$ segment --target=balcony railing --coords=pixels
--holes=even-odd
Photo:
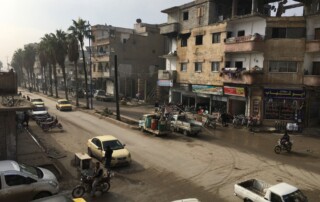
[[[320,38],[316,38],[315,35],[309,35],[307,36],[306,47],[306,52],[320,52]]]
[[[170,23],[172,24],[167,24],[161,27],[160,28],[160,34],[165,34],[163,35],[170,34],[177,34],[179,31],[179,23]]]
[[[222,71],[220,71],[220,77],[222,77],[222,81],[226,83],[246,84],[258,84],[263,82],[263,72],[262,68],[256,67],[254,67],[249,70],[245,69],[247,68],[225,67],[227,68],[222,68]]]
[[[177,76],[177,72],[173,70],[158,70],[158,79],[161,80],[171,80],[175,81]]]
[[[264,38],[262,35],[256,34],[255,35],[243,36],[239,37],[235,37],[227,38],[225,41],[225,52],[263,52],[264,50]]]
[[[320,75],[304,75],[303,80],[304,85],[311,86],[318,86],[319,88],[320,84]]]

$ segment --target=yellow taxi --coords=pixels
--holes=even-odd
[[[105,152],[108,145],[113,150],[111,164],[112,167],[120,165],[129,165],[131,162],[131,155],[129,151],[125,148],[125,144],[122,144],[116,137],[109,135],[105,135],[101,136],[97,136],[91,139],[89,139],[87,143],[88,155],[96,158],[101,161],[104,161]]]
[[[72,111],[72,105],[70,101],[65,99],[59,99],[58,101],[57,99],[56,108],[57,109],[61,111],[66,111],[64,110]]]

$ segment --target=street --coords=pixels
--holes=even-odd
[[[158,137],[132,129],[121,124],[115,124],[95,115],[79,110],[68,112],[61,112],[55,109],[55,103],[52,98],[41,96],[52,115],[56,115],[64,128],[64,132],[54,131],[44,133],[35,123],[31,123],[31,130],[45,148],[54,148],[57,152],[66,155],[56,161],[62,166],[63,175],[61,181],[62,190],[71,190],[77,183],[78,177],[77,170],[72,165],[72,161],[76,152],[87,152],[86,143],[88,139],[98,135],[110,134],[118,138],[131,153],[133,161],[129,167],[116,168],[109,193],[92,199],[85,197],[89,201],[170,201],[185,198],[197,198],[201,201],[242,201],[233,194],[233,185],[238,182],[253,178],[257,178],[273,184],[280,182],[286,182],[300,188],[308,197],[310,201],[320,201],[320,165],[319,161],[320,153],[319,145],[320,141],[316,138],[297,135],[291,135],[294,144],[292,153],[282,153],[278,155],[274,153],[273,148],[281,134],[250,133],[246,130],[229,127],[224,128],[219,127],[215,130],[204,129],[204,132],[197,137],[187,137],[180,134],[175,134],[165,137]],[[132,109],[132,114],[140,115]]]

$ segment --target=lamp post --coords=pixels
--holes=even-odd
[[[92,38],[91,26],[88,20],[89,30],[90,28],[89,32],[90,36],[89,34],[89,55],[90,53],[89,57],[90,73],[90,103],[91,107],[89,108],[93,109],[93,100],[92,96],[93,98],[92,91],[93,93],[92,89],[93,91],[92,86],[92,67],[91,52],[91,36]],[[87,93],[89,93],[88,91]]]
[[[118,120],[122,119],[120,117],[119,100],[118,84],[118,74],[117,59],[117,55],[114,55],[114,59],[115,71],[115,93],[116,109],[116,119]]]

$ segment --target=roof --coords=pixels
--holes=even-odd
[[[274,193],[280,196],[286,195],[293,192],[297,191],[298,189],[295,187],[286,183],[280,183],[270,187],[269,190]]]
[[[118,139],[111,135],[101,135],[103,136],[99,136],[93,137],[98,139],[100,140],[103,141],[117,140]]]
[[[0,161],[0,172],[4,171],[13,170],[19,171],[20,169],[19,164],[17,162],[10,160],[2,160],[4,161]]]
[[[58,99],[57,101],[59,102],[64,101],[69,101],[66,99]]]

